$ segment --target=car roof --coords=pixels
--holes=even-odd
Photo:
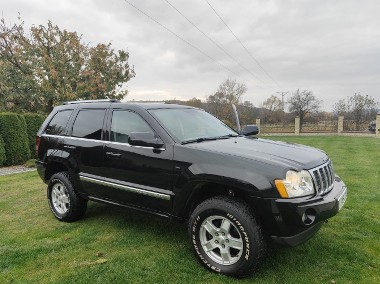
[[[79,108],[95,108],[97,107],[106,108],[118,106],[122,107],[125,106],[135,107],[147,110],[158,109],[182,109],[186,108],[191,109],[198,109],[193,107],[185,105],[173,104],[168,103],[136,102],[122,102],[114,100],[108,100],[110,101],[102,100],[95,100],[91,101],[77,101],[67,102],[57,108],[62,109],[73,108],[76,108],[79,104]]]
[[[143,108],[147,110],[154,109],[167,109],[184,108],[193,108],[193,109],[195,108],[190,106],[184,105],[175,104],[161,103],[136,103],[133,102],[129,103],[123,103],[121,104],[132,105],[137,106]]]

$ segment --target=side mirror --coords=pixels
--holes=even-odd
[[[259,130],[257,126],[255,125],[248,125],[243,129],[242,133],[244,136],[257,135],[259,132]]]
[[[128,142],[130,145],[137,146],[160,148],[164,146],[164,142],[158,137],[156,137],[153,133],[147,132],[131,132],[128,138]]]

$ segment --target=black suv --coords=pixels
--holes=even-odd
[[[334,172],[331,161],[324,152],[314,148],[256,138],[257,128],[249,126],[239,134],[214,117],[201,109],[178,105],[124,103],[110,100],[106,101],[71,102],[55,108],[43,124],[37,134],[38,173],[48,185],[47,193],[49,205],[55,217],[62,221],[71,222],[82,218],[85,213],[88,200],[108,203],[136,209],[178,221],[188,221],[188,230],[191,246],[198,260],[207,268],[213,271],[234,276],[244,276],[256,269],[265,256],[268,241],[294,246],[304,242],[314,235],[326,220],[336,214],[342,208],[347,196],[346,186]]]

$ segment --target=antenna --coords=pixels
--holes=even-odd
[[[237,110],[235,105],[233,103],[232,106],[234,113],[236,124],[237,126],[237,130],[240,135],[241,133],[241,128],[239,119]]]

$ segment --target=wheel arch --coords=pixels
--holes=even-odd
[[[217,196],[228,196],[232,198],[241,200],[249,205],[249,199],[250,195],[248,191],[257,190],[254,186],[250,186],[249,190],[246,186],[233,185],[226,183],[220,183],[212,181],[201,181],[203,182],[198,182],[192,186],[190,196],[181,214],[185,219],[188,218],[195,208],[204,201],[210,198]],[[252,209],[253,213],[255,213],[254,207]]]
[[[45,176],[45,181],[49,181],[51,177],[55,174],[59,172],[68,172],[68,168],[64,163],[56,161],[51,161],[53,162],[48,163],[46,167]]]

